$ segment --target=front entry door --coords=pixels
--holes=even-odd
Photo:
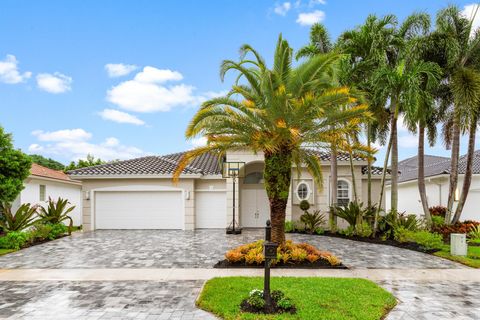
[[[246,186],[242,189],[241,194],[241,209],[240,207],[241,215],[241,223],[242,227],[253,228],[258,228],[265,227],[266,220],[270,219],[270,212],[269,201],[265,190],[261,184],[261,188],[250,188]]]

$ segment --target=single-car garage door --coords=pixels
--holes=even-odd
[[[227,227],[226,216],[226,191],[204,191],[198,192],[198,190],[195,194],[195,210],[196,214],[195,225],[196,228],[223,228]]]
[[[184,229],[184,210],[182,198],[182,193],[179,191],[127,191],[103,192],[95,192],[95,215],[96,229]]]

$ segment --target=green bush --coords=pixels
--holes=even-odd
[[[441,216],[437,215],[431,217],[432,219],[432,226],[435,227],[440,227],[444,225],[445,223],[445,218]]]
[[[378,228],[387,239],[393,239],[394,237],[395,229],[402,227],[408,230],[413,231],[418,230],[420,223],[417,218],[414,214],[407,215],[403,213],[398,213],[395,211],[391,211],[379,220]]]
[[[365,221],[360,224],[357,224],[355,230],[357,235],[361,237],[369,237],[372,235],[373,231],[373,230],[369,223]]]
[[[321,227],[319,227],[315,229],[315,234],[319,235],[323,235],[325,232],[325,230]]]
[[[8,233],[4,236],[0,238],[0,248],[5,249],[11,249],[18,250],[24,246],[30,239],[28,233],[24,232],[21,232],[13,231]]]
[[[348,237],[350,237],[354,235],[355,235],[355,230],[353,226],[350,226],[347,228],[339,231],[339,233],[344,235]]]
[[[247,297],[247,302],[253,307],[259,309],[263,309],[265,305],[265,301],[263,297],[263,291],[258,289],[255,289],[251,291],[248,298]]]
[[[478,226],[473,227],[469,233],[468,234],[469,238],[472,240],[480,240],[480,225],[476,225]]]
[[[442,248],[443,244],[443,236],[437,233],[433,233],[426,231],[415,231],[417,232],[412,232],[411,239],[414,243],[415,242],[420,245],[420,246],[426,250],[438,249]]]
[[[300,217],[301,222],[303,222],[305,226],[305,230],[311,234],[313,234],[318,227],[319,227],[326,222],[325,216],[319,212],[321,211],[319,210],[315,210],[312,214],[307,211]]]
[[[11,204],[7,203],[0,203],[0,212],[2,212],[2,219],[0,219],[0,228],[7,232],[14,232],[21,231],[28,228],[39,221],[37,215],[37,206],[32,206],[28,203],[23,204],[14,212],[12,211]]]
[[[296,231],[295,224],[293,221],[286,221],[285,224],[285,231],[286,233],[290,233]]]
[[[49,241],[50,240],[53,240],[59,237],[60,236],[68,233],[69,228],[62,223],[58,223],[56,224],[52,224],[51,226],[52,228],[48,236]]]
[[[354,228],[356,228],[355,227],[357,223],[361,223],[362,219],[366,212],[366,210],[362,208],[363,204],[364,203],[355,202],[351,202],[347,205],[349,206],[341,207],[336,207],[335,211],[335,215],[345,220],[348,224]]]
[[[394,229],[394,240],[399,241],[397,242],[404,243],[410,241],[409,239],[411,238],[412,231],[409,230],[404,227],[401,226]]]
[[[299,206],[302,211],[306,211],[310,209],[310,205],[308,201],[306,200],[302,200],[299,205]]]
[[[36,223],[30,232],[31,234],[32,240],[37,240],[42,241],[48,238],[53,228],[53,225],[49,224],[44,224]]]
[[[38,215],[47,223],[53,224],[53,225],[61,223],[64,221],[69,220],[68,232],[70,235],[73,225],[73,220],[68,214],[75,209],[75,206],[68,207],[69,203],[67,199],[63,199],[59,197],[56,202],[50,198],[49,198],[47,207],[40,207]]]

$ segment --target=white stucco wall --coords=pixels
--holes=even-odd
[[[25,187],[15,202],[17,204],[29,203],[33,205],[37,204],[42,206],[46,206],[49,197],[56,200],[60,197],[69,201],[71,206],[75,206],[75,209],[69,214],[72,218],[75,226],[82,225],[82,212],[81,189],[81,185],[71,184],[48,180],[33,178],[28,178],[25,182]],[[46,187],[45,201],[40,201],[40,185],[45,185]]]
[[[420,199],[417,180],[399,184],[399,195],[398,208],[399,212],[405,212],[408,214],[413,214],[422,215],[423,211]],[[448,196],[449,180],[447,176],[444,177],[438,177],[430,179],[426,177],[426,186],[428,203],[429,207],[436,206],[447,206]],[[480,220],[480,175],[474,175],[472,179],[472,183],[462,215],[460,220]],[[391,207],[391,187],[386,185],[386,207],[389,211]],[[459,176],[458,189],[461,191],[463,183],[463,176]],[[456,208],[456,202],[453,207]]]

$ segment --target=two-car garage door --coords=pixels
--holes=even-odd
[[[95,217],[96,229],[184,229],[184,208],[181,191],[118,191],[106,192],[102,191],[95,194]]]

